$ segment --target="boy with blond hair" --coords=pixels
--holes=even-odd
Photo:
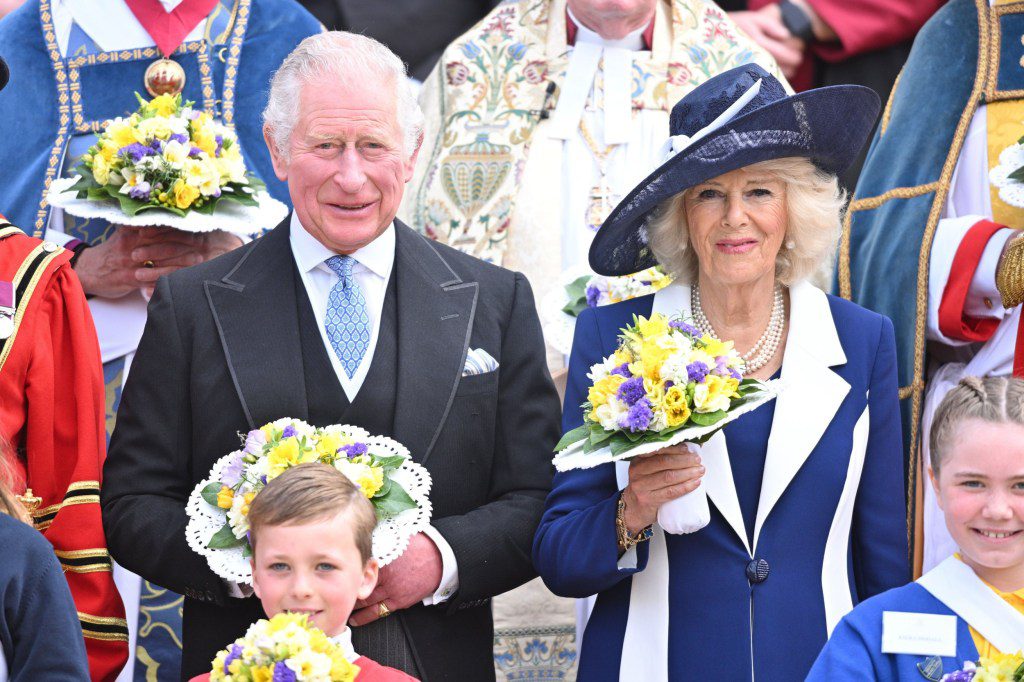
[[[366,599],[376,586],[379,566],[372,554],[372,533],[377,521],[372,504],[351,481],[333,467],[317,462],[292,467],[270,482],[253,500],[248,516],[252,559],[253,588],[268,618],[283,612],[308,614],[310,623],[320,629],[342,650],[349,661],[359,667],[358,682],[416,682],[415,678],[395,669],[383,666],[354,652],[352,634],[347,624],[356,601]],[[208,680],[209,674],[193,678],[193,682]]]

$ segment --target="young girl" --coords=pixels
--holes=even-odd
[[[879,680],[940,680],[943,675],[962,669],[965,663],[999,654],[1014,654],[1024,648],[1024,379],[995,377],[981,379],[968,376],[946,395],[936,412],[931,432],[930,477],[948,529],[960,550],[913,583],[886,592],[860,604],[839,623],[808,676],[807,680],[872,679]]]
[[[89,678],[87,656],[76,610],[66,581],[52,547],[43,536],[30,525],[30,518],[20,502],[11,491],[7,447],[0,437],[0,547],[4,553],[0,565],[0,680],[12,682],[42,680],[57,682],[87,682]]]

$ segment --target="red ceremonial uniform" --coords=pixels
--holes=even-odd
[[[98,341],[82,287],[68,264],[71,252],[27,236],[0,217],[0,282],[13,283],[15,309],[13,333],[0,340],[0,433],[15,453],[16,491],[23,492],[26,485],[40,501],[33,513],[35,525],[53,546],[67,578],[83,630],[92,680],[114,680],[128,658],[128,636],[123,607],[114,583],[102,526],[99,499],[102,462],[105,455],[105,410],[102,370]]]

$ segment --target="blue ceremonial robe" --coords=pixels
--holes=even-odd
[[[887,319],[806,285],[792,288],[791,328],[780,374],[787,386],[776,402],[751,552],[736,490],[758,490],[756,483],[738,479],[732,491],[714,487],[705,475],[711,507],[711,524],[690,535],[666,535],[669,570],[668,675],[672,682],[697,679],[748,680],[789,682],[803,678],[826,640],[828,630],[858,601],[904,583],[909,579],[903,499],[903,480],[892,327]],[[614,466],[557,473],[534,544],[534,562],[545,583],[556,594],[575,598],[599,594],[582,641],[578,678],[590,682],[618,680],[630,604],[632,577],[647,568],[649,542],[638,545],[636,568],[618,568],[615,520],[618,491]],[[564,405],[563,432],[583,424],[580,405],[586,400],[589,367],[615,350],[620,329],[632,323],[633,315],[651,315],[653,295],[585,311],[578,317]],[[750,583],[746,567],[755,559],[767,561],[768,577],[761,583]],[[732,476],[762,475],[757,469],[736,467]],[[780,496],[765,500],[771,489]]]
[[[57,44],[47,0],[30,0],[0,21],[0,45],[11,72],[10,83],[0,93],[0,111],[3,115],[4,135],[0,136],[0,166],[6,170],[0,188],[0,207],[11,222],[42,238],[50,212],[44,198],[47,181],[63,172],[71,139],[96,133],[105,121],[137,110],[136,91],[147,97],[142,76],[148,66],[162,55],[154,48],[94,54],[71,54],[62,59]],[[206,39],[183,43],[171,57],[185,69],[186,83],[182,96],[236,128],[243,156],[249,168],[266,183],[272,196],[290,205],[286,185],[276,178],[262,135],[262,113],[268,97],[270,77],[287,55],[304,38],[323,30],[315,19],[291,0],[236,0],[230,31],[216,43]],[[73,236],[91,242],[101,240],[104,235],[85,228]]]
[[[920,447],[920,414],[926,388],[925,319],[927,312],[929,256],[936,228],[947,200],[953,169],[963,149],[966,128],[979,104],[1017,98],[1024,89],[1021,37],[1024,32],[1024,8],[1019,4],[990,8],[988,0],[951,0],[922,27],[882,115],[859,179],[844,226],[837,270],[837,291],[844,297],[890,318],[895,323],[899,384],[904,392],[901,406],[908,473]],[[984,29],[986,50],[979,48],[979,23]],[[915,480],[909,480],[911,497]]]
[[[875,680],[882,682],[901,680],[920,682],[925,678],[918,666],[925,667],[928,656],[904,654],[882,654],[882,612],[891,611],[945,615],[957,615],[918,583],[911,584],[891,590],[863,602],[844,618],[836,628],[807,677],[808,682],[831,682],[835,680]],[[942,671],[933,680],[962,668],[966,661],[977,662],[978,652],[966,621],[957,616],[956,657],[942,657]]]

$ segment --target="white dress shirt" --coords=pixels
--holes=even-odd
[[[371,325],[371,334],[368,347],[354,376],[349,378],[331,344],[324,323],[330,291],[338,281],[338,276],[324,262],[337,254],[313,237],[302,225],[298,218],[297,213],[293,211],[290,226],[290,245],[317,322],[323,343],[339,381],[350,402],[354,400],[368,373],[379,336],[380,323],[388,282],[392,273],[395,255],[395,228],[393,224],[368,245],[350,254],[355,261],[352,271],[356,284],[362,291]],[[422,601],[428,606],[445,602],[458,588],[459,582],[456,558],[449,544],[435,528],[429,526],[423,531],[438,547],[442,560],[442,577],[438,589]]]

